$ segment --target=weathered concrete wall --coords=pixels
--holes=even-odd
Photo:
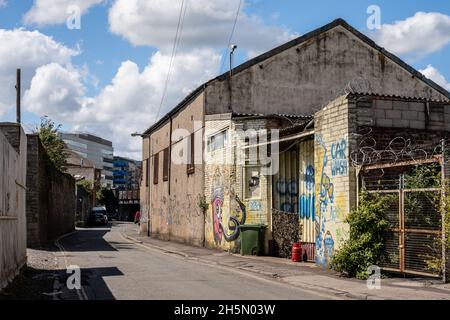
[[[351,88],[358,92],[369,92],[405,96],[441,99],[445,98],[442,94],[428,86],[425,82],[417,78],[384,55],[364,42],[342,26],[338,26],[323,34],[271,57],[234,75],[232,79],[232,109],[237,112],[271,114],[276,113],[310,115],[332,100],[344,94],[344,90]],[[206,91],[206,114],[212,114],[229,112],[229,80],[217,81],[208,84]]]
[[[172,118],[172,126],[169,122],[151,134],[150,139],[151,160],[150,173],[150,205],[151,235],[162,239],[188,243],[201,246],[204,239],[204,218],[202,210],[198,206],[199,199],[203,192],[203,163],[201,162],[202,154],[203,114],[204,98],[202,93],[184,109]],[[194,133],[198,148],[194,151],[197,159],[194,173],[187,174],[187,164],[174,162],[173,159],[181,149],[184,157],[188,152],[187,147],[189,139],[191,133]],[[169,147],[170,143],[170,129],[172,129],[172,158],[169,169],[169,177],[168,181],[163,181],[163,150]],[[155,157],[159,157],[159,163],[158,184],[153,183],[154,176],[153,170]]]
[[[341,241],[347,237],[348,229],[345,219],[350,210],[356,203],[355,167],[349,166],[349,147],[352,142],[349,138],[349,102],[344,96],[332,102],[315,115],[315,152],[314,156],[315,166],[316,213],[315,218],[316,230],[315,253],[316,263],[325,266],[329,264],[331,258],[339,247]]]
[[[151,198],[151,194],[150,193],[152,184],[150,180],[151,159],[150,152],[150,137],[144,137],[142,143],[143,143],[142,148],[143,151],[142,172],[140,184],[140,209],[141,215],[140,234],[148,234],[151,228],[150,224],[151,224],[150,208],[151,206],[150,202]]]
[[[25,206],[26,196],[25,192],[26,178],[26,135],[20,126],[15,124],[0,124],[0,290],[5,287],[8,283],[20,270],[26,262],[26,219]],[[8,138],[2,133],[8,131]],[[11,139],[12,144],[8,141]]]
[[[60,172],[51,164],[41,142],[36,134],[32,134],[28,136],[27,182],[27,202],[26,206],[27,218],[27,229],[28,237],[27,242],[29,247],[40,247],[55,239],[59,236],[74,230],[76,209],[75,206],[75,180],[71,175]]]

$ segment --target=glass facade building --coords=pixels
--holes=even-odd
[[[66,144],[68,148],[83,157],[88,159],[93,162],[95,167],[102,170],[102,176],[101,183],[103,187],[113,187],[114,155],[114,151],[112,142],[102,138],[86,133],[60,133],[60,137]]]

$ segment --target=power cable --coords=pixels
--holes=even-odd
[[[237,23],[237,22],[242,5],[242,0],[240,0],[239,4],[235,18],[232,30],[230,34],[226,51],[226,53],[223,58],[222,63],[222,65],[220,70],[222,73],[222,71],[224,67],[227,55],[230,49],[231,42],[234,35]]]
[[[180,11],[178,19],[177,28],[174,40],[171,57],[169,64],[169,66],[165,83],[162,96],[161,99],[156,118],[156,120],[158,120],[162,106],[164,102],[166,95],[167,91],[174,60],[176,55],[177,49],[180,42],[182,28],[183,28],[184,19],[186,12],[185,0],[182,0]]]

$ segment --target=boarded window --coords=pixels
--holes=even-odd
[[[149,159],[146,159],[145,162],[145,184],[148,188],[149,184],[149,177],[150,173],[149,172],[150,170]]]
[[[168,181],[169,179],[169,169],[170,161],[169,152],[169,148],[165,148],[163,152],[163,181]]]
[[[154,184],[158,184],[159,162],[159,153],[158,153],[153,156],[153,182]]]
[[[189,175],[194,173],[195,171],[195,133],[193,133],[189,136],[188,147],[188,155],[187,174]]]

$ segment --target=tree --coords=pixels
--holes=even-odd
[[[41,117],[41,121],[39,127],[37,130],[40,139],[46,151],[51,162],[58,170],[62,171],[66,171],[66,167],[68,155],[66,151],[66,145],[58,135],[61,125],[57,125],[50,119],[46,116]]]

